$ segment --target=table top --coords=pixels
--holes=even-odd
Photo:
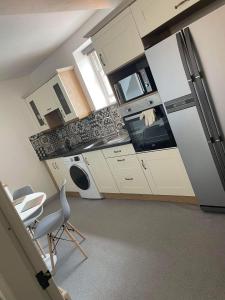
[[[38,193],[33,193],[26,196],[22,203],[19,204],[15,206],[15,208],[21,219],[23,221],[27,219],[31,216],[43,205],[46,200],[46,194],[42,192],[36,192]],[[42,201],[37,205],[23,212],[21,212],[22,209],[25,203],[30,201],[31,200],[35,199],[33,198],[41,197],[42,195]]]

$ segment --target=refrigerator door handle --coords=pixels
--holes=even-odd
[[[203,73],[201,69],[201,65],[191,34],[190,30],[188,27],[183,30],[188,50],[190,56],[190,60],[192,65],[194,77],[194,81],[196,82],[196,88],[200,90],[201,89],[202,90],[201,94],[205,95],[204,99],[200,99],[203,110],[208,111],[210,111],[211,115],[211,125],[213,132],[214,130],[215,139],[217,139],[217,136],[221,138],[222,135],[218,119],[217,119],[214,107],[213,106],[211,98],[209,94]]]

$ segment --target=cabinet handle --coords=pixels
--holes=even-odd
[[[122,162],[126,160],[124,159],[117,159],[118,162]]]
[[[184,4],[189,1],[191,0],[184,0],[182,1],[173,7],[176,9],[177,9]]]
[[[52,109],[52,108],[48,108],[47,111],[53,110]]]
[[[120,153],[122,151],[120,150],[114,150],[114,153]]]
[[[86,157],[83,159],[85,159],[85,163],[88,165],[90,165]]]
[[[53,169],[56,169],[55,164],[56,163],[52,162]]]
[[[141,160],[142,166],[145,170],[147,169],[145,165],[143,160]]]
[[[135,178],[125,178],[125,180],[130,181],[134,179]]]
[[[101,63],[103,66],[106,66],[105,62],[104,62],[102,54],[100,52],[99,56]]]
[[[59,168],[56,162],[55,161],[55,165],[56,169],[60,169]]]

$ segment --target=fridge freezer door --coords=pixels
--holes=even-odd
[[[203,75],[207,80],[208,87],[216,110],[223,133],[225,136],[225,86],[224,82],[225,74],[225,11],[225,4],[223,6],[214,11],[193,23],[189,26],[191,33],[193,39],[200,59],[201,65],[204,71]]]
[[[176,35],[173,35],[168,38],[148,49],[145,53],[150,67],[157,87],[158,91],[163,102],[165,102],[182,97],[182,96],[189,95],[191,92],[184,69],[177,44]]]
[[[195,193],[199,201],[200,205],[207,206],[212,206],[225,207],[225,193],[216,167],[203,130],[196,107],[195,106],[168,114],[168,118],[173,132],[184,163],[191,182]]]

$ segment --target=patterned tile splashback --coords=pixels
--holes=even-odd
[[[53,130],[49,132],[36,134],[30,137],[30,141],[33,147],[40,159],[43,159],[65,150],[65,145],[69,143],[72,148],[76,145],[84,143],[101,138],[109,137],[118,134],[119,130],[121,130],[124,124],[122,119],[118,112],[117,104],[114,105],[110,106],[96,112],[95,112],[86,118],[80,121],[75,121],[65,125],[64,127]]]

